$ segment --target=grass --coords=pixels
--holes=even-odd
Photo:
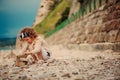
[[[42,22],[35,26],[35,29],[38,34],[44,34],[54,29],[55,29],[56,25],[58,22],[63,16],[62,15],[66,10],[69,6],[70,8],[70,1],[68,0],[62,0],[56,7],[53,11],[50,12],[50,13]]]

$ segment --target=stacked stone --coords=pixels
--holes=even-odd
[[[120,1],[118,0],[111,0],[109,3],[102,6],[98,9],[79,19],[73,22],[66,27],[55,34],[54,34],[47,39],[47,40],[51,42],[51,44],[70,44],[68,43],[73,44],[90,43],[90,44],[97,43],[103,43],[108,42],[113,43],[120,42]],[[50,41],[52,40],[53,42]]]

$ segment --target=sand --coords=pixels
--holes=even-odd
[[[52,54],[50,59],[46,61],[42,61],[38,63],[21,67],[17,67],[14,65],[15,57],[11,52],[10,50],[6,51],[0,51],[0,80],[120,80],[120,52],[113,52],[112,50],[100,51],[81,51],[77,49],[70,49],[66,48],[61,45],[53,45],[55,46],[51,46],[51,48]],[[13,53],[15,52],[14,50]]]

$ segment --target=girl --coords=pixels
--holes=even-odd
[[[29,63],[34,63],[36,61],[42,60],[46,60],[50,58],[50,52],[48,50],[47,46],[48,46],[44,39],[36,34],[36,33],[33,28],[25,28],[22,30],[21,31],[18,38],[21,39],[19,40],[25,42],[24,45],[20,51],[21,55],[17,56],[17,58],[19,61],[22,60],[24,61],[25,60]]]

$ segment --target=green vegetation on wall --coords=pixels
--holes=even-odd
[[[58,27],[53,30],[45,34],[45,37],[48,37],[52,35],[53,34],[66,26],[76,20],[79,19],[86,14],[90,13],[90,11],[91,13],[93,8],[93,11],[97,9],[96,7],[97,1],[93,0],[95,1],[88,0],[88,4],[85,5],[80,8],[76,14],[72,14],[71,17],[65,20],[59,25],[57,26]],[[102,0],[98,0],[99,7],[100,6],[102,6]],[[105,0],[105,4],[106,3],[108,3],[108,0]],[[87,10],[88,10],[88,11],[87,12]],[[103,0],[103,1],[104,1],[104,0]]]
[[[44,34],[54,29],[55,29],[55,27],[61,23],[61,21],[65,20],[66,18],[67,20],[67,16],[65,16],[69,14],[70,4],[71,6],[70,0],[61,0],[60,4],[59,2],[58,5],[56,5],[55,9],[52,11],[50,13],[42,22],[35,26],[35,28],[36,32],[40,34]]]

